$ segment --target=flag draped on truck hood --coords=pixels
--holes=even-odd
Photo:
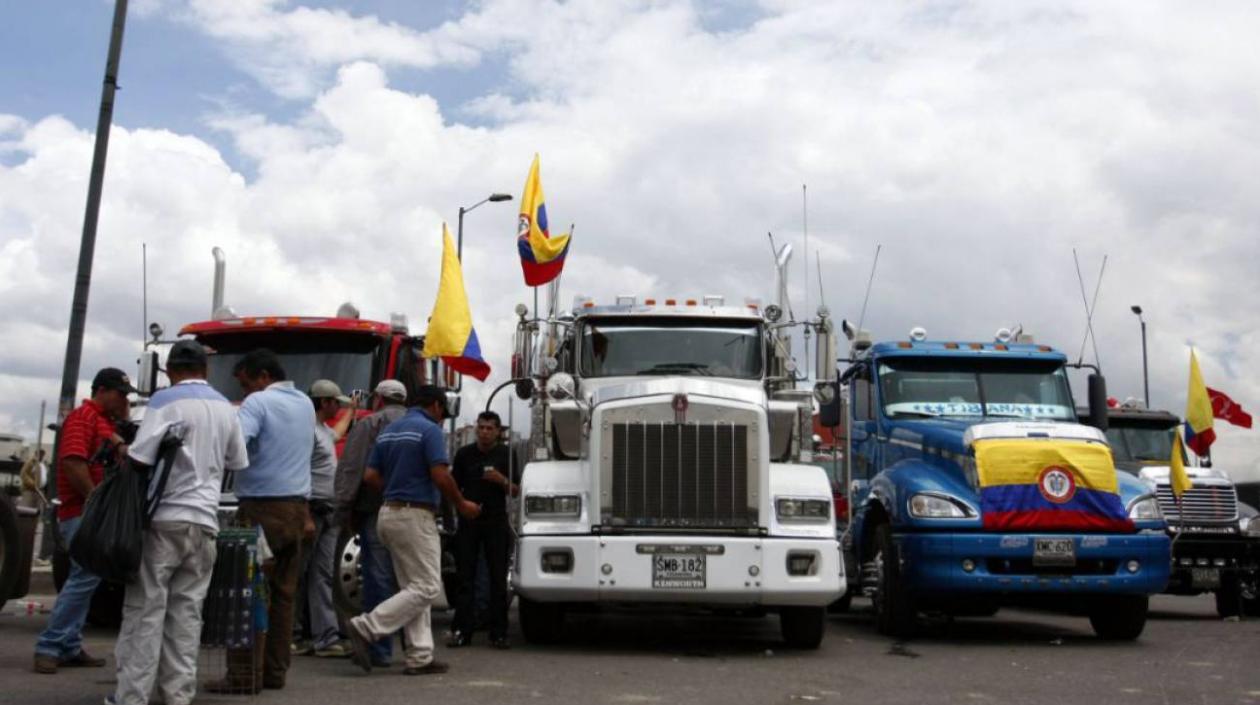
[[[1101,443],[1070,440],[1030,438],[997,438],[974,441],[983,526],[988,530],[1037,530],[1060,531],[1094,530],[1131,532],[1135,529],[1120,498],[1117,477],[1110,448]]]
[[[490,373],[490,366],[484,361],[472,320],[460,264],[452,237],[447,226],[443,223],[443,255],[439,289],[426,332],[423,353],[423,357],[441,357],[450,368],[484,381]]]

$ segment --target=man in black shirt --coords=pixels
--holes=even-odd
[[[456,610],[452,634],[448,642],[448,647],[461,647],[470,644],[475,625],[474,604],[475,577],[479,552],[484,551],[490,582],[490,639],[493,646],[503,649],[509,648],[506,586],[511,535],[507,514],[507,495],[517,495],[519,489],[509,468],[509,450],[500,440],[502,428],[500,418],[495,412],[487,411],[478,415],[476,426],[476,442],[460,448],[454,457],[452,474],[465,498],[482,506],[478,519],[460,519],[456,537],[458,578],[461,586],[455,601]]]

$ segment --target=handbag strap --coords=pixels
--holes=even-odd
[[[168,428],[159,444],[158,456],[152,470],[157,473],[156,478],[151,478],[152,491],[146,496],[143,520],[143,526],[147,529],[150,525],[162,499],[177,451],[182,445],[183,441],[173,430]]]

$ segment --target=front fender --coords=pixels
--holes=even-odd
[[[780,523],[775,505],[778,497],[806,498],[826,500],[830,505],[833,500],[832,490],[829,478],[822,468],[806,465],[771,463],[769,476],[770,499],[769,503],[768,524],[771,535],[810,538],[835,538],[834,506],[826,521]]]
[[[533,535],[587,533],[591,531],[592,517],[599,514],[598,497],[592,497],[588,484],[585,460],[545,461],[528,463],[523,469],[520,487],[519,517],[520,534]],[[548,517],[532,519],[525,514],[526,505],[525,498],[532,494],[578,494],[581,498],[581,515],[575,519],[568,519]]]

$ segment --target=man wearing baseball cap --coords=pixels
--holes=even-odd
[[[116,432],[115,421],[128,419],[129,410],[128,394],[136,391],[123,371],[116,368],[103,368],[94,377],[91,388],[92,396],[65,417],[58,446],[56,481],[60,504],[57,510],[60,531],[64,544],[68,547],[80,523],[86,498],[103,479],[105,459],[102,449],[111,443],[121,452],[125,451],[124,441]],[[82,649],[82,631],[93,594],[101,580],[71,559],[69,575],[58,596],[45,630],[40,634],[35,649],[34,672],[46,674],[56,673],[59,667],[100,667],[105,665],[105,659],[92,657]]]
[[[399,380],[387,379],[381,381],[374,390],[373,413],[355,423],[347,435],[336,477],[337,524],[359,533],[363,585],[362,598],[364,609],[369,611],[398,591],[391,560],[376,530],[377,519],[383,500],[381,492],[361,483],[370,453],[381,430],[406,414],[407,388]],[[379,667],[389,666],[392,655],[392,637],[387,637],[371,644],[371,663]]]
[[[320,379],[312,383],[308,391],[315,410],[314,445],[311,463],[311,485],[310,512],[316,529],[310,550],[306,551],[305,588],[306,621],[311,639],[309,645],[294,649],[299,653],[313,653],[319,657],[348,656],[349,650],[341,641],[338,622],[332,599],[333,566],[338,530],[333,517],[335,508],[334,481],[337,461],[336,444],[345,434],[355,414],[351,398],[343,394],[339,386],[332,380]]]

